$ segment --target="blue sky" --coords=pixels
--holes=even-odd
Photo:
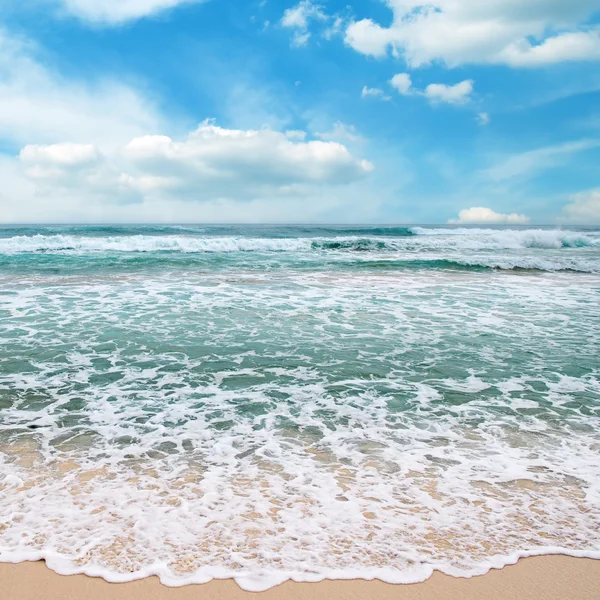
[[[0,222],[199,222],[544,223],[600,223],[600,0],[432,0],[427,6],[416,0],[218,2],[213,0],[32,0],[27,3],[7,0],[0,12]]]

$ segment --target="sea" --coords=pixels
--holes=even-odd
[[[94,226],[5,226],[0,228],[0,562],[43,560],[57,573],[83,573],[116,582],[156,575],[170,587],[232,577],[243,589],[260,591],[286,581],[359,578],[406,584],[425,580],[435,571],[468,578],[517,561],[520,557],[556,553],[600,559],[600,227],[319,226]]]

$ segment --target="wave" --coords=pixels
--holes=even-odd
[[[359,251],[382,250],[390,249],[390,245],[385,242],[379,240],[336,238],[338,239],[326,240],[314,240],[311,245],[312,249],[333,250],[346,250]]]
[[[377,250],[381,251],[400,249],[392,240],[386,240],[343,236],[330,238],[298,237],[293,238],[251,237],[224,236],[220,237],[179,235],[162,236],[158,235],[146,235],[99,237],[63,235],[42,235],[41,234],[0,239],[0,254],[71,252],[83,253],[90,252],[178,252],[189,253],[266,252],[298,252],[314,250],[365,251]]]
[[[341,234],[347,235],[370,236],[405,237],[411,237],[417,235],[413,229],[408,227],[363,227],[361,228],[315,228],[314,232]]]
[[[356,250],[351,257],[347,251],[324,253],[317,258],[307,253],[287,253],[286,258],[271,251],[272,256],[277,258],[275,262],[268,260],[265,254],[261,254],[269,268],[289,268],[296,272],[312,271],[347,272],[449,272],[524,272],[579,273],[600,274],[600,260],[578,256],[522,256],[499,253],[475,256],[444,256],[421,253],[397,258],[392,254],[372,253]],[[21,253],[0,258],[0,268],[6,273],[36,272],[57,275],[101,269],[105,273],[112,272],[123,273],[141,270],[162,272],[166,269],[218,270],[223,268],[257,266],[251,251],[246,252],[246,261],[240,257],[241,252],[212,252],[102,252],[78,254],[66,251],[62,254],[55,252]]]
[[[414,270],[471,271],[475,272],[486,271],[515,271],[538,272],[561,272],[600,273],[600,262],[587,260],[570,260],[540,259],[533,257],[503,257],[481,257],[465,259],[459,258],[439,258],[407,260],[366,260],[344,265],[359,269],[390,271]]]
[[[0,253],[6,254],[48,252],[182,252],[186,253],[205,252],[291,251],[311,250],[311,239],[288,239],[219,237],[165,236],[147,236],[143,235],[104,237],[91,237],[60,235],[35,235],[33,236],[17,236],[0,240]]]
[[[438,245],[445,245],[451,247],[478,247],[494,249],[527,248],[555,249],[566,248],[600,247],[600,232],[580,232],[556,229],[551,230],[541,229],[513,230],[508,229],[500,230],[496,229],[468,228],[431,228],[415,227],[411,230],[418,236],[439,238]]]
[[[415,227],[412,235],[387,236],[382,233],[386,228],[374,230],[366,229],[371,235],[327,235],[299,237],[276,237],[261,235],[205,235],[198,228],[192,233],[184,229],[176,230],[170,227],[168,235],[158,229],[153,234],[121,235],[96,235],[50,234],[17,235],[0,239],[0,254],[41,253],[159,252],[203,253],[260,252],[308,252],[313,251],[370,252],[469,251],[537,249],[557,250],[564,249],[589,249],[600,248],[600,233],[552,230],[427,229]],[[319,230],[323,234],[329,230]]]
[[[432,261],[436,268],[478,270],[520,271],[561,272],[600,273],[600,262],[585,260],[562,260],[531,257],[479,257],[468,259],[440,260]]]
[[[286,579],[377,578],[397,584],[425,580],[436,568],[452,575],[474,576],[532,553],[562,552],[600,558],[600,463],[597,458],[599,384],[597,358],[599,292],[595,278],[579,277],[576,285],[564,285],[570,276],[547,277],[539,286],[520,276],[473,275],[465,286],[460,276],[393,272],[378,277],[352,270],[356,266],[390,265],[394,268],[457,269],[567,265],[594,257],[595,250],[368,252],[312,247],[316,239],[264,240],[226,238],[227,243],[300,245],[307,253],[285,255],[286,264],[305,266],[307,273],[268,271],[281,258],[180,252],[97,254],[20,254],[11,264],[119,262],[134,261],[231,262],[252,266],[211,279],[203,269],[156,278],[98,278],[94,268],[64,285],[48,285],[54,278],[14,282],[2,288],[3,343],[0,347],[2,400],[0,431],[0,561],[40,560],[61,573],[82,572],[119,581],[155,574],[171,586],[233,576],[244,588],[258,592]],[[165,237],[113,238],[122,247],[165,245]],[[105,239],[72,237],[52,244],[101,244]],[[226,242],[180,236],[178,244]],[[369,237],[369,243],[390,243],[388,239]],[[338,264],[344,277],[330,276]]]

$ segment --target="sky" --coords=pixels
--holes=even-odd
[[[1,0],[0,5],[0,223],[146,223],[235,222],[304,223],[600,224],[600,0],[395,0],[229,0]]]

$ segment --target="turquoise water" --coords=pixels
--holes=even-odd
[[[156,573],[169,585],[233,576],[246,589],[263,589],[286,579],[317,580],[326,577],[378,577],[391,582],[419,581],[438,569],[454,575],[475,575],[524,555],[554,552],[600,557],[600,314],[600,229],[376,227],[96,226],[0,228],[0,524],[0,561],[45,558],[54,570],[101,575],[112,581]]]

